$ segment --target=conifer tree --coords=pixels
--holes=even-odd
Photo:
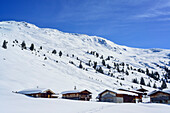
[[[99,58],[102,59],[103,59],[103,55]]]
[[[164,79],[161,86],[161,89],[163,89],[167,88],[167,85]]]
[[[7,43],[8,43],[5,39],[2,46],[4,49],[7,49]]]
[[[102,67],[99,67],[99,69],[97,69],[97,71],[103,74],[104,74]]]
[[[42,50],[42,46],[40,46],[40,50]]]
[[[34,49],[34,44],[31,44],[30,49],[32,52]]]
[[[26,49],[26,45],[24,40],[21,45],[21,47],[22,49]]]
[[[145,82],[143,77],[141,77],[140,85],[141,83],[141,85],[145,85]]]
[[[106,60],[102,60],[102,65],[105,66],[106,66],[105,61]]]
[[[129,73],[126,69],[126,75],[129,75]]]
[[[149,75],[149,71],[147,67],[146,70],[146,75]]]
[[[86,62],[86,65],[91,66],[91,60],[89,60],[87,64]]]
[[[110,59],[109,55],[106,59],[106,60],[110,60]]]
[[[83,67],[81,63],[81,62],[80,60],[79,68],[81,68],[82,70]]]
[[[97,62],[94,61],[94,65],[93,67],[95,70],[97,66]]]
[[[157,88],[156,84],[154,82],[153,88]]]
[[[138,84],[137,78],[136,78],[132,80],[133,83],[137,83]]]
[[[109,70],[110,68],[112,67],[108,64],[106,65]]]
[[[60,50],[59,54],[60,58],[62,56],[62,52]]]
[[[57,52],[55,49],[51,52],[54,54],[58,53]]]
[[[146,85],[149,87],[151,87],[150,82]]]
[[[99,55],[96,51],[96,57],[99,57]]]

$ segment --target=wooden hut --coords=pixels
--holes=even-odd
[[[107,102],[122,103],[135,103],[135,100],[138,95],[138,94],[130,92],[118,90],[112,90],[114,91],[108,90],[104,90],[106,91],[101,92],[98,96],[99,101],[102,102]]]
[[[60,94],[62,94],[62,98],[67,99],[80,100],[82,100],[89,101],[92,97],[91,93],[92,94],[90,91],[86,90],[72,90],[70,91],[65,91]]]
[[[153,103],[163,103],[170,104],[170,90],[157,90],[159,91],[156,90],[147,95],[150,96],[150,101]]]
[[[136,102],[142,102],[142,100],[143,92],[138,91],[134,90],[129,90],[121,88],[119,89],[118,90],[130,92],[138,94],[138,96],[136,96]]]
[[[30,89],[22,90],[15,93],[17,93],[22,94],[33,97],[38,98],[56,98],[59,96],[55,96],[58,94],[55,94],[52,90],[44,88],[36,88],[34,89]]]

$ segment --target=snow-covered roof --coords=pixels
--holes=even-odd
[[[70,91],[65,91],[60,94],[64,94],[75,93],[79,93],[83,91],[86,91],[84,90],[68,90]]]
[[[45,92],[50,90],[53,94],[54,92],[53,93],[50,89],[44,88],[35,88],[33,89],[27,89],[19,91],[16,93],[25,94],[30,94],[41,93],[45,93]]]
[[[113,90],[113,92],[116,92],[118,94],[123,94],[135,96],[138,96],[138,94],[126,91],[117,90]]]
[[[170,89],[166,89],[162,90],[155,90],[151,92],[148,94],[149,96],[158,92],[162,92],[165,93],[170,94]]]
[[[117,90],[107,90],[110,91],[117,94],[123,94],[135,96],[138,96],[138,94],[126,91]],[[106,90],[101,93],[99,95],[106,91],[108,91]]]
[[[130,89],[132,90],[124,89],[125,88],[121,88],[117,90],[123,90],[135,93],[139,93],[142,94],[142,92],[134,90]]]

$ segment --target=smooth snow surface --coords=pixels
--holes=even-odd
[[[62,99],[51,99],[33,98],[27,97],[17,94],[19,95],[13,94],[14,95],[9,94],[6,98],[1,98],[1,104],[0,102],[1,109],[1,113],[32,113],[30,112],[37,113],[48,113],[46,112],[55,113],[169,113],[170,111],[170,107],[169,105],[161,104],[145,104],[141,103],[137,104],[125,103],[120,104],[116,103],[107,103],[95,102],[89,101],[91,102],[83,101],[77,101]]]

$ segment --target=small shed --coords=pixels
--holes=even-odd
[[[148,94],[149,97],[150,95],[150,101],[153,103],[163,103],[170,104],[170,90],[154,90],[154,91]]]
[[[62,98],[67,99],[79,100],[83,100],[88,101],[92,98],[92,93],[90,91],[86,90],[72,90],[70,91],[65,91],[60,94],[62,94]]]
[[[42,88],[36,88],[34,89],[30,89],[22,90],[15,93],[17,93],[22,94],[33,97],[38,98],[57,98],[56,94],[51,90],[50,89]]]
[[[102,102],[107,102],[122,103],[134,103],[137,101],[135,100],[138,95],[138,94],[130,92],[118,90],[110,90],[106,89],[105,91],[101,92],[98,96],[99,101]]]

